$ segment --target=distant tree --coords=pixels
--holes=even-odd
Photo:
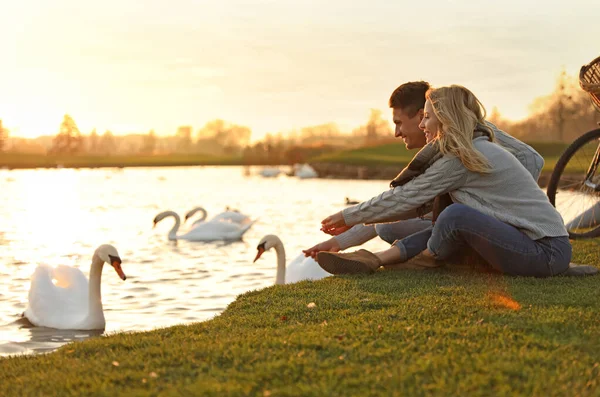
[[[300,144],[307,144],[321,142],[329,140],[332,138],[341,136],[341,133],[337,124],[332,122],[323,124],[312,126],[302,128],[300,132]]]
[[[236,154],[241,152],[243,148],[248,146],[251,136],[251,130],[247,127],[230,123],[220,119],[216,119],[205,124],[198,132],[198,138],[197,143],[198,151],[209,153],[213,153]]]
[[[494,106],[492,109],[491,113],[487,115],[487,120],[491,122],[496,125],[500,123],[502,121],[502,117],[499,110],[497,106]]]
[[[156,135],[153,129],[148,134],[144,136],[142,146],[140,152],[143,154],[152,154],[155,152],[157,141]]]
[[[11,150],[15,152],[21,153],[36,154],[46,154],[47,152],[46,147],[35,140],[31,139],[14,137],[11,141]]]
[[[563,69],[558,78],[555,91],[552,96],[550,110],[550,115],[556,126],[559,141],[563,141],[565,134],[565,125],[567,121],[576,111],[573,100],[572,93],[574,90],[573,84],[569,84],[568,77],[565,70]]]
[[[266,156],[266,160],[268,164],[276,164],[277,162],[275,158],[276,157],[276,153],[275,148],[276,148],[276,144],[273,137],[271,133],[267,133],[265,136],[264,141],[264,149]]]
[[[554,91],[550,94],[536,98],[530,106],[530,114],[528,118],[517,124],[517,129],[524,131],[530,140],[550,140],[566,142],[571,141],[587,130],[595,127],[596,115],[587,93],[580,89],[576,77],[568,76],[563,69],[557,79]]]
[[[243,126],[231,124],[228,130],[221,132],[215,136],[216,141],[222,146],[225,153],[231,155],[236,154],[240,152],[242,148],[248,144],[251,136],[251,132],[250,128]]]
[[[4,129],[2,121],[0,118],[0,152],[1,152],[5,150],[8,137],[8,132],[9,132],[5,127]]]
[[[105,155],[110,155],[115,153],[117,148],[115,138],[111,131],[107,130],[101,137],[99,142],[98,149],[99,152]]]
[[[383,119],[381,110],[375,109],[371,109],[369,118],[366,124],[357,128],[353,131],[353,135],[358,137],[363,136],[367,145],[371,145],[375,143],[381,138],[387,138],[393,135],[389,122]]]
[[[488,121],[492,123],[501,130],[509,132],[514,135],[513,131],[511,129],[512,123],[507,119],[502,116],[497,106],[493,106],[491,113],[488,114],[486,118]]]
[[[99,137],[95,128],[94,128],[90,134],[88,138],[88,145],[87,149],[88,153],[90,153],[94,154],[98,152],[99,138]]]
[[[192,126],[180,126],[177,131],[176,135],[177,139],[177,149],[176,147],[177,152],[185,153],[189,153],[193,149],[192,144]]]
[[[65,115],[60,126],[59,132],[55,137],[50,151],[51,153],[66,154],[73,154],[80,153],[83,148],[83,139],[79,130],[75,122],[69,115]]]

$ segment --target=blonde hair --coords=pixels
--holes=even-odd
[[[484,107],[472,92],[463,86],[453,85],[428,90],[425,98],[431,102],[434,112],[440,123],[437,140],[438,140],[441,154],[452,154],[458,157],[465,167],[471,171],[485,174],[491,172],[491,166],[485,157],[473,147],[473,134],[476,128],[480,130],[484,128],[489,135],[490,141],[494,141],[494,133],[485,123],[486,112]]]

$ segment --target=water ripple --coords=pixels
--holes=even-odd
[[[68,342],[105,335],[101,332],[54,330],[26,325],[19,315],[26,309],[30,275],[38,264],[74,266],[88,276],[93,251],[99,244],[110,243],[119,249],[127,279],[123,282],[109,266],[105,266],[102,281],[103,304],[107,323],[106,333],[144,330],[211,319],[220,313],[241,293],[270,286],[274,283],[276,271],[276,255],[268,251],[255,264],[256,244],[265,234],[277,234],[283,241],[289,258],[294,258],[299,251],[327,238],[318,231],[321,219],[344,208],[343,197],[360,195],[368,198],[387,188],[387,181],[302,180],[290,178],[263,179],[255,175],[244,176],[243,167],[174,167],[162,168],[13,170],[9,171],[11,183],[3,184],[3,193],[0,197],[0,308],[0,355],[51,351]],[[227,205],[259,219],[240,241],[206,243],[168,240],[167,235],[174,222],[166,219],[153,228],[153,218],[161,211],[172,210],[181,215],[196,206],[203,206],[211,217],[224,210]],[[383,248],[386,244],[373,240],[370,247]],[[191,227],[184,223],[182,230]]]

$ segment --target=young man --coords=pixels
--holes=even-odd
[[[306,255],[315,258],[320,251],[336,252],[360,245],[378,236],[392,245],[396,240],[404,238],[432,227],[431,216],[417,217],[414,212],[410,212],[391,223],[382,223],[375,225],[358,224],[350,228],[346,227],[324,231],[334,236],[302,252]],[[424,133],[419,127],[424,114],[425,94],[430,87],[429,83],[422,81],[404,83],[394,90],[389,100],[389,105],[392,111],[395,128],[395,136],[403,139],[407,149],[421,149],[426,143],[426,138]],[[529,172],[537,180],[544,164],[543,158],[533,148],[502,131],[492,124],[487,125],[494,131],[497,142],[516,157]],[[337,215],[342,216],[340,211]]]

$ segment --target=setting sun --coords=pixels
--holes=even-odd
[[[471,3],[437,1],[409,6],[381,1],[353,4],[337,1],[319,4],[317,13],[311,3],[239,1],[224,6],[214,2],[177,1],[171,5],[138,6],[135,2],[110,1],[84,7],[73,0],[61,0],[54,2],[15,2],[2,5],[3,15],[10,15],[0,29],[5,54],[0,82],[3,94],[0,100],[0,117],[13,136],[31,137],[54,134],[64,114],[72,115],[83,133],[108,130],[117,135],[155,131],[159,135],[172,135],[181,124],[199,128],[211,119],[222,119],[251,127],[254,141],[268,133],[287,132],[306,126],[332,122],[351,128],[362,123],[369,108],[386,109],[390,90],[404,81],[424,79],[435,85],[461,83],[475,90],[489,109],[496,105],[504,117],[515,119],[526,117],[528,106],[537,96],[549,93],[562,66],[572,75],[593,55],[599,33],[595,18],[600,12],[598,1],[579,1],[566,7],[562,1],[548,2],[538,13],[521,13],[525,3],[517,1],[490,3],[474,14]]]

